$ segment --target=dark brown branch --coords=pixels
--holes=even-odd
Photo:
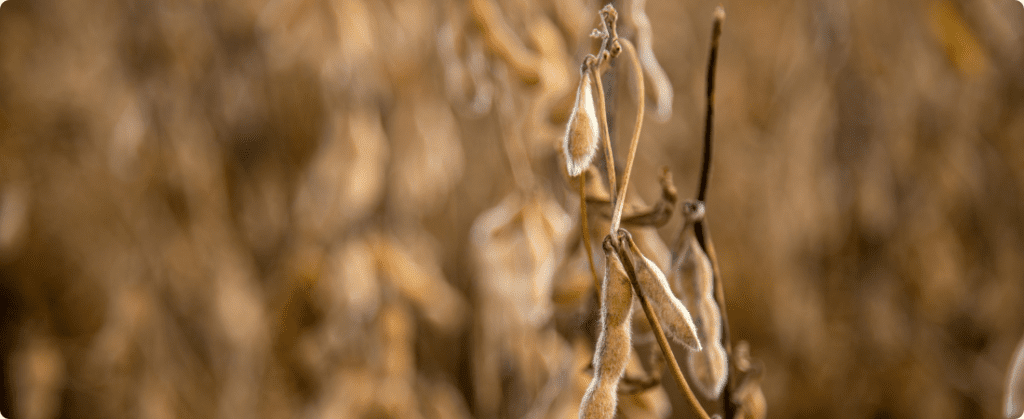
[[[704,135],[704,147],[702,169],[697,199],[706,203],[706,196],[711,173],[713,134],[713,118],[715,77],[719,44],[723,24],[725,17],[724,10],[720,4],[715,10],[712,31],[707,73],[705,126]],[[731,339],[723,285],[715,249],[707,226],[707,216],[695,224],[695,235],[711,262],[714,279],[715,298],[719,308],[722,320],[722,343],[726,351],[730,367],[733,363]],[[723,412],[726,418],[733,418],[737,407],[732,400],[732,393],[735,385],[734,374],[727,374],[727,381],[722,393]]]
[[[715,74],[716,70],[719,41],[721,33],[721,29],[725,16],[724,10],[720,4],[715,11],[707,73],[706,98],[706,111],[705,120],[703,161],[697,200],[706,201],[706,194],[709,181],[711,165],[712,146],[713,117]]]

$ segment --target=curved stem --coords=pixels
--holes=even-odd
[[[635,80],[637,87],[637,115],[626,163],[626,167],[623,176],[621,191],[615,194],[616,198],[615,205],[611,221],[610,231],[612,235],[618,230],[632,168],[634,161],[639,140],[645,109],[645,90],[643,72],[635,49],[631,42],[625,39],[619,39],[620,44],[633,65],[633,71]]]
[[[601,78],[600,63],[591,67],[592,76],[597,89],[596,93],[598,101],[598,112],[602,133],[609,186],[610,200],[615,203],[617,189],[614,158],[609,131],[603,82]]]

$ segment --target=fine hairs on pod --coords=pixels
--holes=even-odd
[[[586,60],[581,69],[581,78],[578,88],[575,103],[567,125],[567,128],[563,143],[563,150],[565,155],[568,173],[573,177],[580,175],[591,163],[596,153],[600,136],[599,131],[598,118],[594,100],[592,75],[589,70],[590,60]]]
[[[714,277],[711,262],[701,246],[695,234],[695,225],[703,219],[705,209],[702,201],[688,200],[683,203],[682,210],[686,225],[680,238],[682,246],[674,267],[676,278],[677,291],[686,306],[691,310],[703,350],[698,352],[690,352],[686,360],[696,388],[701,394],[710,399],[718,398],[727,380],[728,362],[725,349],[721,343],[722,331],[721,313],[714,297]]]
[[[679,343],[692,351],[700,351],[702,347],[693,321],[689,312],[682,302],[673,294],[661,269],[657,267],[655,263],[642,254],[628,231],[620,230],[619,234],[628,246],[633,259],[638,282],[642,290],[649,300],[664,328],[667,335]]]
[[[613,419],[616,409],[618,384],[628,363],[631,349],[631,317],[633,301],[633,293],[631,283],[613,246],[609,235],[604,241],[603,248],[606,258],[606,269],[602,289],[600,320],[601,328],[593,360],[594,376],[583,398],[579,413],[579,419]]]

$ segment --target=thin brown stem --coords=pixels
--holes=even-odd
[[[702,419],[710,419],[709,415],[703,408],[690,388],[682,373],[677,361],[657,317],[639,285],[632,262],[624,247],[619,240],[613,240],[628,277],[645,313],[652,330],[670,368],[674,379],[681,389],[688,403],[695,414]]]
[[[637,87],[637,115],[626,163],[626,167],[623,176],[621,191],[615,194],[616,196],[615,205],[611,221],[610,232],[614,234],[618,230],[625,201],[626,194],[633,164],[638,146],[645,108],[645,91],[643,73],[641,66],[634,47],[631,42],[625,39],[620,39],[619,42],[628,57],[633,65],[633,71],[634,77]]]
[[[580,205],[581,209],[581,228],[583,245],[586,251],[588,259],[588,265],[592,274],[595,291],[600,295],[601,281],[597,274],[593,259],[593,255],[589,233],[585,186],[585,180],[588,172],[584,171],[579,178]]]
[[[592,76],[596,86],[596,94],[598,101],[599,124],[601,125],[608,180],[609,184],[609,190],[611,202],[615,202],[617,188],[614,159],[610,137],[607,112],[603,84],[601,77],[600,64],[591,66]]]
[[[725,17],[724,10],[720,4],[715,10],[712,31],[707,74],[706,99],[706,106],[703,162],[697,199],[706,203],[706,196],[708,188],[712,161],[714,90],[718,50],[722,27]],[[716,253],[709,230],[706,226],[707,217],[696,223],[694,227],[696,235],[701,246],[707,254],[712,266],[715,299],[720,311],[722,323],[722,332],[721,341],[731,365],[733,364],[731,340],[723,285]],[[727,374],[726,383],[722,395],[723,412],[727,418],[733,417],[736,407],[732,400],[731,394],[735,385],[734,374]]]

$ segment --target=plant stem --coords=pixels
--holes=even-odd
[[[584,171],[579,177],[579,185],[581,213],[581,219],[582,241],[588,257],[588,265],[592,274],[594,284],[594,288],[600,299],[601,281],[597,274],[594,263],[588,226],[588,220],[586,204],[585,180],[587,176],[587,171]]]
[[[603,84],[601,78],[600,63],[592,66],[591,69],[593,80],[597,88],[598,110],[600,124],[602,129],[602,133],[609,186],[609,191],[611,202],[616,202],[616,196],[617,188],[614,159],[610,137]]]
[[[637,99],[638,103],[636,120],[628,154],[620,192],[616,194],[615,205],[611,221],[610,231],[612,235],[618,230],[626,196],[626,193],[638,145],[645,109],[645,91],[643,73],[634,47],[631,42],[625,39],[619,39],[620,43],[633,65],[633,72],[637,87]]]
[[[619,240],[613,240],[617,251],[634,290],[639,300],[658,343],[671,370],[674,379],[681,389],[693,412],[702,419],[710,419],[709,415],[703,408],[690,388],[683,375],[676,359],[657,317],[639,285],[632,262]]]
[[[706,99],[706,106],[703,161],[697,200],[705,202],[710,176],[712,158],[714,91],[718,49],[725,13],[720,4],[715,10],[712,31],[707,74]],[[730,332],[723,286],[715,249],[709,231],[706,227],[707,217],[703,218],[694,225],[696,235],[701,246],[711,262],[716,303],[719,307],[722,323],[722,331],[721,342],[726,352],[730,367],[734,364],[732,350]],[[732,400],[731,394],[735,385],[734,374],[727,374],[726,382],[722,395],[723,412],[726,418],[732,418],[735,413],[736,407]]]
[[[717,60],[719,41],[721,33],[721,29],[725,16],[724,10],[720,4],[715,11],[712,32],[707,74],[706,97],[706,108],[704,138],[704,154],[697,200],[705,201],[710,174],[713,123],[714,89],[715,75]]]

